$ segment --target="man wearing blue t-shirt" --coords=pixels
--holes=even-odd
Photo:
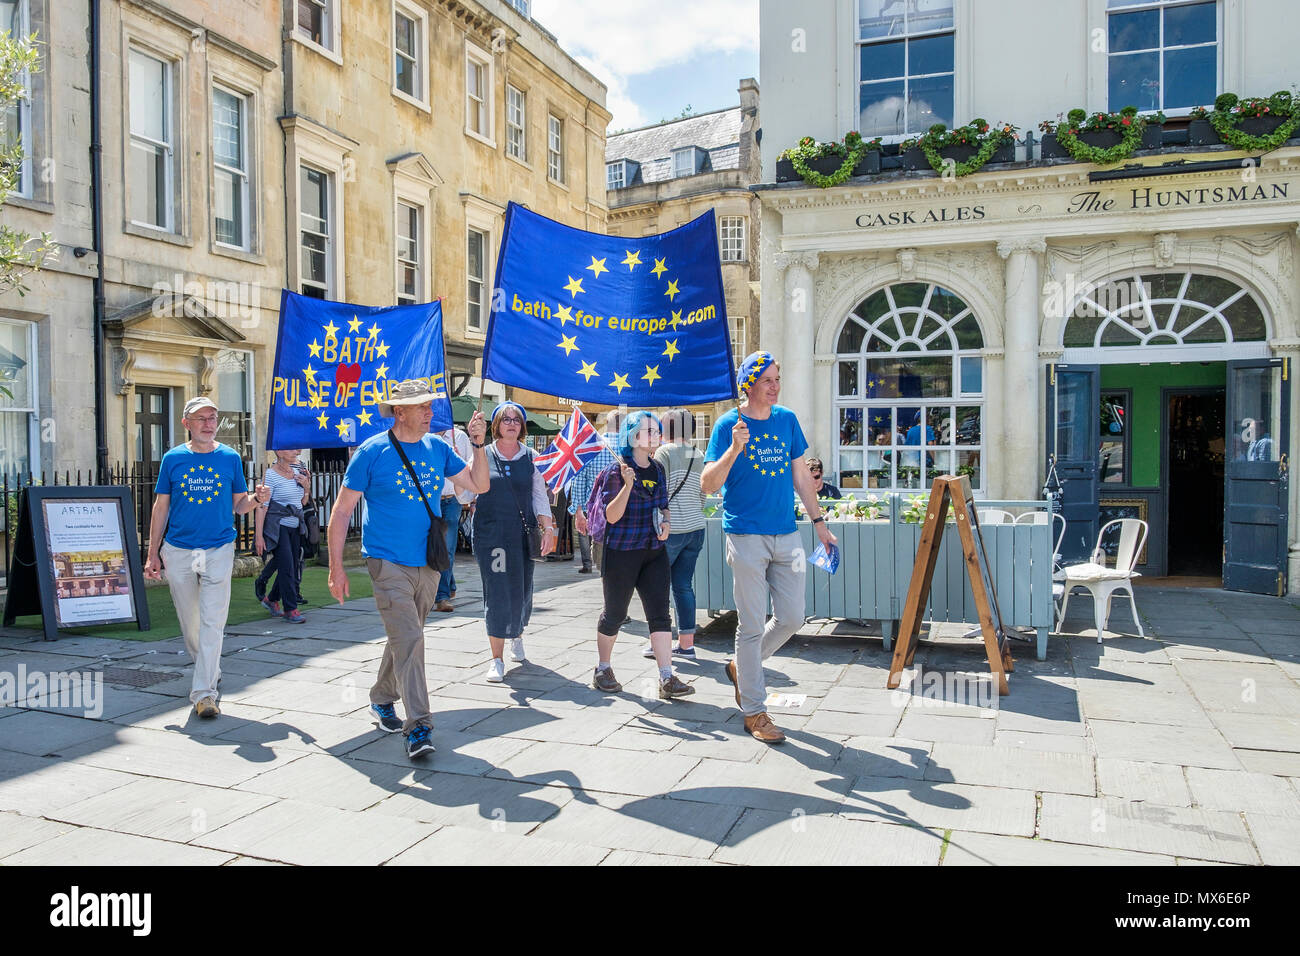
[[[164,567],[187,649],[195,664],[190,698],[200,718],[218,717],[217,693],[224,628],[228,614],[235,539],[234,516],[244,514],[270,499],[270,489],[260,484],[253,495],[248,492],[242,459],[233,449],[216,441],[220,411],[212,400],[200,396],[185,403],[182,420],[191,440],[166,452],[160,465],[151,518],[148,556],[144,571],[146,577],[158,580]]]
[[[795,527],[794,494],[798,494],[821,542],[828,547],[837,541],[823,520],[815,489],[816,483],[802,457],[808,446],[794,412],[776,404],[780,389],[779,365],[770,353],[758,351],[746,357],[736,378],[742,398],[739,408],[720,416],[712,432],[701,480],[703,494],[723,493],[723,527],[727,544],[727,562],[732,568],[738,620],[734,660],[726,664],[727,677],[734,683],[746,730],[762,742],[779,743],[786,738],[766,713],[766,690],[762,661],[778,651],[804,622],[805,566],[802,541]],[[774,609],[771,620],[765,622],[769,595]]]
[[[425,380],[415,379],[400,382],[378,406],[380,416],[395,419],[392,429],[364,441],[351,459],[328,523],[329,591],[342,604],[350,591],[343,563],[343,544],[356,503],[364,497],[366,506],[362,530],[362,549],[373,584],[374,596],[388,635],[376,682],[370,692],[371,709],[385,733],[405,732],[407,755],[414,758],[434,749],[430,737],[432,728],[424,660],[424,623],[435,604],[441,574],[426,564],[431,511],[447,479],[458,490],[482,493],[489,489],[489,473],[484,448],[485,422],[481,413],[475,412],[466,429],[474,450],[472,466],[468,466],[447,443],[429,432],[434,394]],[[405,722],[397,718],[394,703],[400,698],[404,705]]]

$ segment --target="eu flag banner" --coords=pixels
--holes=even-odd
[[[392,426],[393,420],[379,416],[378,405],[400,381],[415,378],[427,380],[434,392],[432,432],[452,427],[452,411],[446,387],[440,302],[390,307],[367,307],[310,298],[283,289],[267,438],[267,449],[347,447],[355,445]]]
[[[686,225],[659,235],[632,239],[594,234],[555,222],[512,203],[508,206],[497,268],[492,318],[484,350],[483,377],[497,382],[582,401],[608,405],[656,406],[694,404],[737,397],[714,214],[711,210]]]

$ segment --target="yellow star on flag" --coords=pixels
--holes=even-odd
[[[566,357],[571,354],[572,351],[579,349],[576,345],[576,335],[574,336],[562,336],[562,342],[555,347],[563,348],[566,352]]]
[[[381,358],[385,358],[389,347],[385,344],[381,343],[375,349],[377,356]]]
[[[646,368],[646,374],[640,377],[647,381],[649,385],[653,385],[654,381],[661,377],[658,371],[658,365],[651,367],[647,365]]]
[[[339,327],[335,326],[331,321],[329,324],[322,327],[326,333],[328,339],[335,338]]]
[[[769,473],[766,469],[761,469],[761,474],[765,476]]]
[[[313,390],[312,389],[308,404],[308,408],[321,408],[325,407],[324,401],[319,392]]]
[[[388,370],[386,364],[382,364],[376,368],[375,371],[376,379],[386,379]]]
[[[682,310],[672,310],[672,317],[668,324],[676,331],[682,319]]]
[[[663,273],[667,271],[667,268],[665,264],[665,259],[655,258],[655,267],[651,270],[655,275],[658,279]]]
[[[576,279],[570,276],[569,277],[569,282],[563,287],[568,291],[570,291],[572,297],[576,298],[576,294],[580,292],[585,292],[582,286],[582,281],[580,278]]]
[[[664,351],[662,354],[667,355],[671,362],[675,355],[679,354],[680,350],[677,345],[677,338],[668,342]]]
[[[308,345],[312,357],[320,357],[322,348],[317,341],[313,340],[313,342]]]
[[[310,364],[302,370],[305,380],[314,382],[315,369]]]
[[[340,437],[345,438],[347,437],[349,429],[349,423],[342,419],[336,426]]]
[[[377,338],[382,331],[376,324],[372,324],[372,326],[367,330],[370,338]]]
[[[588,363],[586,362],[582,362],[582,368],[577,373],[585,376],[585,379],[588,383],[592,377],[598,377],[599,373],[595,372],[595,362]]]
[[[631,386],[626,377],[626,373],[620,374],[616,373],[610,387],[616,388],[620,394],[623,389]]]
[[[606,258],[597,259],[593,255],[591,263],[586,269],[593,272],[596,279],[604,271],[609,271],[605,264]]]
[[[353,319],[349,321],[349,332],[355,333],[359,331],[362,323],[360,319],[354,315]]]
[[[577,319],[572,315],[571,306],[558,306],[555,314],[560,318],[562,328],[569,320],[577,324]]]
[[[372,414],[368,411],[362,411],[358,416],[358,422],[363,425],[370,425],[372,418]]]
[[[632,271],[636,265],[642,264],[639,255],[639,251],[627,251],[626,257],[621,263],[629,266],[629,271]]]
[[[670,301],[674,300],[676,295],[681,293],[679,289],[678,290],[677,280],[670,280],[668,288],[664,294],[670,297]]]
[[[756,461],[753,465],[754,470],[759,470],[760,465]]]

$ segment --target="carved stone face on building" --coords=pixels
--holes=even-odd
[[[904,276],[909,276],[914,272],[916,261],[916,249],[912,248],[898,249],[897,258],[901,271]]]
[[[1154,247],[1157,266],[1166,267],[1172,265],[1174,257],[1176,239],[1176,235],[1171,233],[1162,233],[1154,236]]]

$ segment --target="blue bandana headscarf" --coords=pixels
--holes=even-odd
[[[739,392],[744,396],[755,383],[767,367],[775,363],[775,358],[770,352],[762,351],[757,351],[746,357],[739,367],[737,374],[737,384]]]
[[[619,453],[626,463],[631,464],[633,455],[632,446],[632,441],[646,419],[652,420],[662,433],[662,426],[658,417],[649,411],[641,410],[629,414],[621,426],[619,436]]]
[[[497,415],[505,409],[509,408],[513,408],[517,410],[522,421],[526,424],[528,420],[528,416],[526,410],[518,403],[511,401],[504,401],[496,406],[492,411],[489,420],[489,429],[495,420]]]

